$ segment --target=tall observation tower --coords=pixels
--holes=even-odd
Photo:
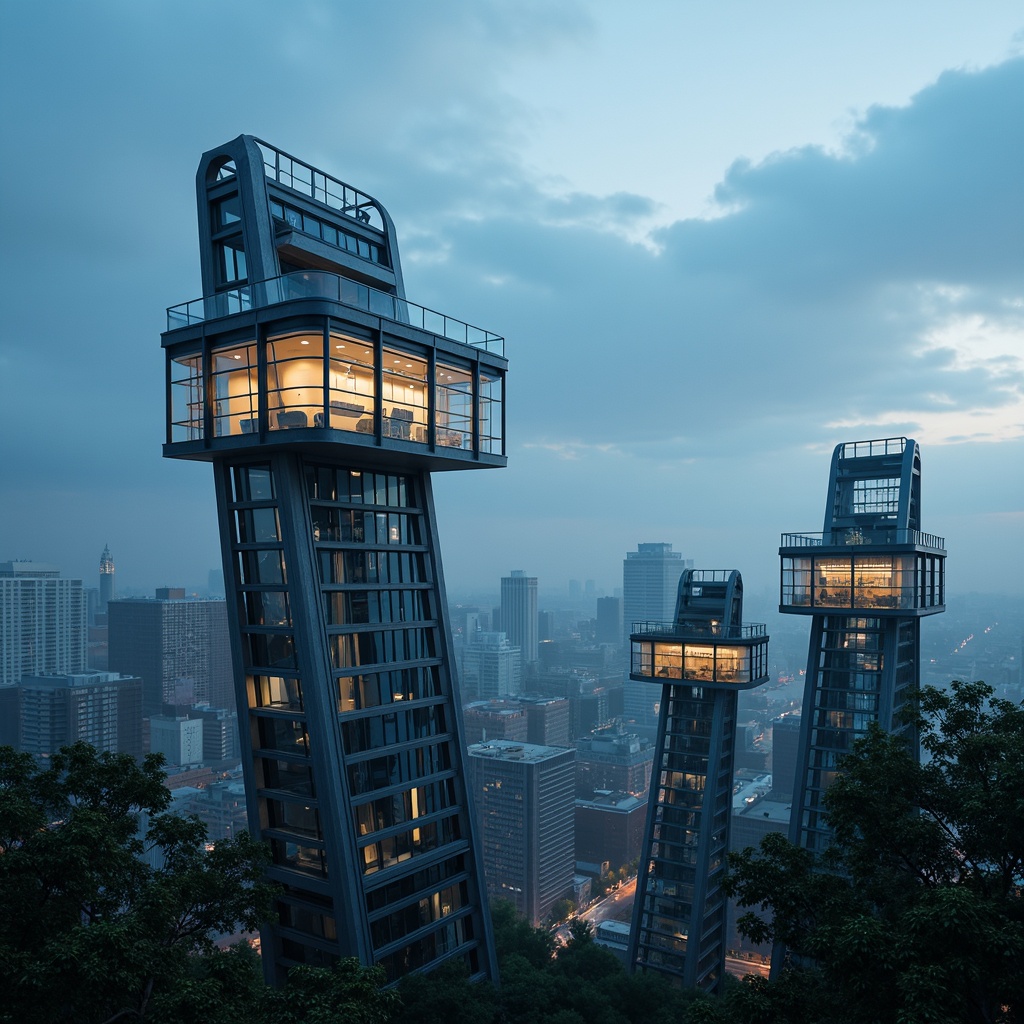
[[[742,581],[738,571],[685,569],[679,583],[674,623],[634,622],[631,637],[631,679],[656,684],[662,688],[656,750],[645,838],[638,876],[628,958],[635,969],[660,971],[688,986],[715,991],[724,971],[727,930],[727,900],[722,890],[732,807],[733,753],[738,692],[768,681],[768,638],[764,624],[742,625]]]
[[[460,958],[475,978],[496,974],[465,782],[465,756],[431,486],[431,472],[505,466],[503,339],[405,299],[394,225],[384,207],[370,196],[247,135],[203,155],[197,178],[203,297],[167,311],[167,456],[213,463],[251,829],[272,848],[271,876],[283,886],[278,923],[262,931],[264,961],[272,981],[295,963],[323,964],[344,955],[385,966],[389,979]]]
[[[105,545],[99,562],[99,610],[101,614],[107,614],[109,602],[115,598],[115,565],[108,546]]]
[[[920,532],[921,453],[915,441],[903,437],[838,444],[833,454],[822,533],[782,535],[780,612],[811,615],[811,629],[790,837],[794,843],[817,853],[828,845],[831,834],[823,819],[823,795],[834,777],[838,761],[874,721],[887,731],[904,734],[916,753],[918,736],[911,725],[900,721],[899,713],[919,683],[921,617],[944,611],[944,539]]]

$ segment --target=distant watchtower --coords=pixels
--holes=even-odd
[[[203,298],[171,308],[162,342],[167,355],[167,457],[212,462],[216,489],[250,825],[273,851],[269,874],[283,885],[278,923],[262,930],[264,964],[272,981],[296,963],[321,964],[347,955],[384,966],[390,979],[459,958],[473,977],[495,976],[494,958],[465,780],[465,759],[430,478],[431,472],[505,466],[503,339],[406,300],[394,225],[382,204],[364,193],[248,135],[204,154],[197,175]]]
[[[921,452],[915,441],[901,437],[837,445],[832,460],[823,533],[782,535],[780,612],[812,615],[809,651],[790,836],[792,842],[818,853],[828,845],[831,834],[823,819],[823,796],[835,775],[838,761],[874,721],[887,731],[902,733],[917,753],[917,735],[898,715],[919,683],[921,617],[944,611],[944,540],[920,531]]]
[[[684,986],[715,991],[724,971],[727,901],[722,889],[730,829],[737,693],[768,681],[768,638],[764,624],[742,625],[742,581],[738,571],[686,569],[680,578],[674,623],[633,623],[631,638],[631,679],[659,684],[662,691],[654,769],[643,852],[639,868],[628,959],[635,969],[655,970],[680,980]]]

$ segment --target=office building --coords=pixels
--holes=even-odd
[[[203,720],[203,762],[209,764],[215,764],[231,760],[238,761],[239,751],[238,716],[235,710],[198,705],[193,708],[191,714],[197,715]]]
[[[492,700],[494,701],[476,701],[464,706],[463,715],[465,728],[465,743],[470,745],[495,739],[502,739],[518,742],[526,742],[528,725],[526,713],[522,705],[515,701]]]
[[[596,618],[595,638],[598,644],[608,644],[621,645],[623,640],[623,623],[622,600],[617,597],[602,597],[597,599],[596,606],[597,611]]]
[[[430,473],[505,466],[503,339],[406,300],[394,225],[383,205],[365,193],[248,135],[204,154],[197,176],[203,298],[169,309],[166,334],[168,417],[165,456],[211,462],[215,479],[249,821],[272,852],[268,875],[282,885],[277,922],[261,928],[264,969],[274,983],[294,964],[328,964],[343,956],[383,966],[391,982],[411,971],[460,960],[472,978],[495,976],[494,956],[465,778],[465,754]]]
[[[498,699],[516,696],[522,688],[522,672],[521,649],[511,643],[505,632],[475,632],[462,651],[462,689],[464,696],[484,700]]]
[[[715,992],[724,973],[727,932],[727,900],[723,890],[732,813],[733,756],[738,693],[768,680],[768,638],[763,624],[742,625],[742,581],[738,571],[686,569],[680,578],[674,622],[639,624],[631,638],[631,679],[658,686],[662,691],[652,785],[633,913],[630,960],[635,969],[662,973],[686,986]]]
[[[104,549],[101,555],[99,567],[99,606],[97,610],[97,615],[106,615],[109,602],[116,596],[115,583],[115,565],[107,544]]]
[[[111,670],[140,676],[143,680],[143,715],[149,717],[161,713],[165,707],[187,707],[197,703],[206,703],[216,707],[234,707],[234,693],[226,603],[185,597],[184,589],[160,588],[153,599],[123,599],[111,601],[108,607],[108,665]]]
[[[671,543],[639,543],[635,552],[627,552],[623,565],[623,588],[622,609],[625,633],[627,640],[634,623],[646,621],[664,622],[670,620],[675,608],[679,578],[684,569],[692,567],[692,561],[684,561],[681,553],[673,551]]]
[[[605,727],[593,731],[576,739],[576,794],[578,798],[589,799],[595,791],[613,791],[643,797],[647,794],[651,779],[655,748],[650,742],[618,727]]]
[[[771,762],[772,784],[772,799],[779,801],[792,801],[794,784],[797,774],[797,763],[801,725],[801,716],[797,714],[787,714],[772,721],[772,749]]]
[[[20,684],[20,711],[19,750],[46,759],[64,746],[81,741],[91,744],[101,751],[128,753],[140,759],[142,755],[141,679],[109,672],[83,671],[77,674],[25,675]]]
[[[605,864],[613,871],[640,859],[647,812],[647,800],[628,793],[603,791],[592,793],[588,798],[575,800],[575,854],[578,868],[594,874],[601,874],[596,870]]]
[[[60,569],[48,564],[29,561],[0,562],[0,687],[15,686],[27,675],[74,674],[85,671],[87,663],[87,602],[81,580],[60,578]]]
[[[537,577],[526,577],[524,570],[512,570],[510,576],[501,578],[501,628],[507,634],[512,644],[520,648],[524,668],[538,661],[538,634]]]
[[[191,717],[179,715],[154,715],[150,720],[150,752],[163,755],[169,768],[174,769],[201,766],[205,760],[203,743],[204,723],[201,716]]]
[[[556,900],[572,897],[574,877],[574,750],[496,740],[469,747],[469,773],[473,790],[488,893],[493,898],[508,899],[534,927],[545,922]]]
[[[571,710],[570,703],[566,698],[551,697],[535,694],[520,694],[517,700],[525,711],[527,722],[527,742],[538,745],[567,747],[571,745]]]
[[[833,452],[822,533],[782,535],[780,612],[809,615],[811,626],[790,839],[813,853],[823,851],[832,837],[823,815],[823,796],[836,773],[838,762],[873,722],[905,738],[916,755],[919,741],[913,725],[899,716],[920,683],[920,618],[944,611],[944,539],[921,532],[921,457],[917,442],[903,437],[839,444]]]

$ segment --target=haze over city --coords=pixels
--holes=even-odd
[[[48,561],[92,584],[104,543],[117,558],[119,590],[202,584],[220,559],[209,468],[162,460],[165,308],[200,295],[193,174],[203,151],[246,131],[379,197],[398,224],[408,297],[506,336],[508,470],[439,476],[434,485],[449,592],[493,589],[512,566],[550,583],[591,578],[606,592],[621,584],[622,557],[640,541],[668,541],[699,566],[738,566],[751,593],[777,587],[779,532],[820,529],[828,460],[836,442],[904,434],[921,442],[924,466],[923,521],[949,548],[948,596],[975,590],[1020,595],[1024,576],[1024,286],[1024,22],[1018,5],[860,4],[854,12],[807,3],[736,3],[714,9],[652,1],[629,12],[610,3],[291,4],[287,24],[271,3],[69,5],[45,1],[9,9],[1,44],[6,146],[2,194],[6,333],[0,345],[0,426],[7,441],[0,495],[0,557]]]

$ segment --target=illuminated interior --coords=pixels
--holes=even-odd
[[[783,556],[781,604],[802,607],[868,610],[881,609],[911,609],[943,604],[942,560],[936,556],[919,553],[904,555],[891,555],[864,553],[844,555]]]
[[[767,638],[749,643],[686,643],[652,640],[633,640],[631,676],[655,681],[670,680],[748,685],[766,673]]]
[[[209,394],[212,404],[213,437],[258,434],[263,414],[268,431],[322,427],[374,435],[379,414],[381,436],[421,444],[430,443],[430,415],[433,410],[434,443],[438,448],[474,449],[474,407],[480,452],[502,454],[502,378],[479,370],[476,391],[472,367],[437,361],[432,374],[426,356],[390,346],[376,348],[375,343],[336,331],[330,331],[326,353],[322,331],[310,330],[270,336],[264,344],[266,387],[261,393],[258,344],[247,342],[213,351],[210,362]],[[171,358],[171,441],[196,441],[204,438],[205,397],[202,354],[188,353]],[[377,351],[381,361],[377,394]]]

